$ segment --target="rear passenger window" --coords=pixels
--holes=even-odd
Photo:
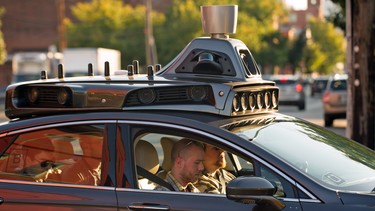
[[[335,80],[337,81],[333,81],[331,85],[332,90],[346,90],[347,88],[347,81],[345,80]]]
[[[39,182],[60,183],[88,185],[101,185],[102,178],[101,174],[102,170],[102,158],[104,130],[104,125],[85,125],[79,126],[75,125],[29,132],[14,136],[11,141],[9,138],[0,139],[0,144],[3,148],[3,153],[0,158],[0,179],[7,179],[29,181]]]

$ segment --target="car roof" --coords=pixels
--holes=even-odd
[[[348,75],[346,74],[335,74],[329,78],[332,80],[347,80],[348,79]]]

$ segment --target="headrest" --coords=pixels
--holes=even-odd
[[[177,138],[166,137],[162,137],[160,141],[161,145],[163,149],[164,154],[164,158],[162,164],[162,168],[167,171],[171,169],[172,165],[171,156],[172,148],[175,142],[179,141],[178,140]]]
[[[158,156],[157,152],[155,148],[152,144],[148,142],[143,140],[139,140],[135,148],[135,154],[136,164],[141,167],[147,170],[153,174],[156,174],[159,168],[159,163]]]

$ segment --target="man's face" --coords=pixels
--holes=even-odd
[[[220,168],[224,168],[226,165],[225,154],[223,150],[211,145],[207,144],[206,143],[205,150],[204,163],[205,167],[208,171],[212,171]]]
[[[192,182],[192,183],[196,182],[201,175],[204,169],[203,161],[204,157],[204,153],[203,149],[196,146],[192,146],[189,150],[188,155],[190,155],[182,159],[182,167],[183,171],[181,172],[182,178],[185,182]]]

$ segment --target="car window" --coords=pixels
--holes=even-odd
[[[343,91],[347,90],[347,81],[345,80],[336,80],[332,82],[331,85],[331,89],[334,90],[340,91],[343,90],[345,90]]]
[[[290,122],[276,121],[268,125],[254,130],[246,127],[238,128],[235,131],[238,135],[245,136],[255,144],[271,153],[322,185],[331,188],[348,191],[360,191],[371,192],[373,188],[373,184],[375,177],[373,157],[373,152],[362,145],[355,143],[328,131],[322,131],[320,127],[303,122]],[[328,157],[332,159],[325,159]],[[340,163],[343,165],[336,165]]]
[[[104,129],[104,125],[85,125],[83,126],[68,126],[27,132],[9,137],[1,138],[0,142],[4,152],[0,158],[0,179],[6,179],[54,183],[62,183],[88,185],[101,185],[102,159]]]
[[[166,133],[144,132],[146,133],[140,134],[134,138],[135,161],[136,163],[138,173],[137,177],[139,189],[154,190],[159,185],[164,185],[157,182],[161,179],[164,180],[167,174],[171,169],[171,150],[174,143],[183,138],[191,138],[205,144],[207,143],[207,139],[201,139],[194,137]],[[236,177],[241,176],[257,176],[264,177],[277,187],[277,191],[274,196],[281,197],[287,197],[291,198],[295,197],[292,185],[276,173],[262,165],[258,164],[259,168],[255,171],[255,162],[253,158],[243,156],[229,148],[227,148],[215,142],[210,141],[209,144],[225,151],[225,155],[226,165],[224,169],[232,174]],[[144,171],[140,171],[139,167],[146,169],[150,174],[145,174]],[[205,192],[209,194],[214,192]]]

